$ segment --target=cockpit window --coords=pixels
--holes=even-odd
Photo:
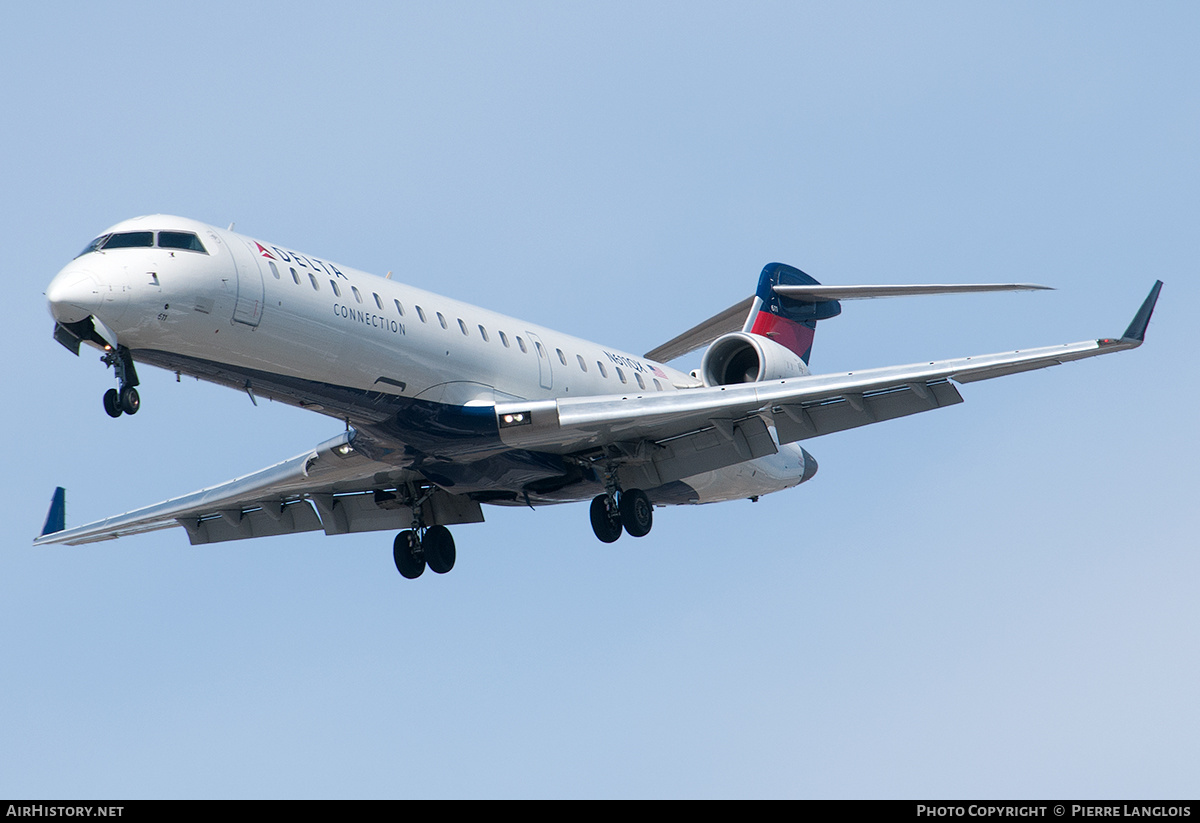
[[[101,248],[110,235],[106,234],[96,238],[87,245],[76,257],[79,257],[95,251]]]
[[[146,248],[155,246],[155,233],[150,231],[105,234],[93,240],[77,257],[96,251],[120,248]],[[196,234],[190,232],[170,231],[158,231],[157,246],[161,248],[186,250],[207,254],[206,250]]]
[[[112,234],[103,242],[101,249],[145,247],[152,247],[154,243],[153,232],[147,231],[143,232],[128,232]]]
[[[196,234],[188,232],[162,231],[158,233],[158,246],[162,248],[180,249],[207,253]]]

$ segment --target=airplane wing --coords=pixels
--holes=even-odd
[[[328,534],[405,529],[413,525],[412,499],[396,493],[377,492],[380,487],[404,489],[408,483],[425,480],[415,472],[371,459],[354,447],[355,432],[349,431],[327,441],[309,451],[262,470],[213,487],[71,529],[63,529],[61,490],[56,492],[45,532],[34,541],[34,545],[64,544],[77,545],[178,526],[184,527],[193,545],[322,529]],[[478,502],[437,490],[421,502],[427,525],[482,522],[483,516]]]
[[[496,409],[501,440],[510,446],[567,454],[592,454],[622,463],[622,482],[647,488],[775,452],[777,448],[768,428],[773,425],[779,445],[963,402],[954,383],[969,383],[1139,347],[1163,283],[1158,280],[1122,336],[1026,350],[850,372],[684,390],[659,394],[633,394],[497,404]]]

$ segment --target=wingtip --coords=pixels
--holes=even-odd
[[[65,489],[61,487],[56,487],[47,516],[44,527],[39,537],[43,537],[65,530]]]
[[[1135,340],[1140,343],[1144,341],[1145,333],[1163,285],[1162,280],[1157,280],[1148,295],[1135,315],[1132,321],[1122,336],[1123,340]]]

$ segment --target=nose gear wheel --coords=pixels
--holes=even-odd
[[[111,417],[115,418],[120,417],[123,412],[120,401],[120,395],[117,389],[111,388],[105,392],[103,399],[103,403],[106,413]]]

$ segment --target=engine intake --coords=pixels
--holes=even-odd
[[[801,358],[789,349],[767,338],[743,332],[737,332],[720,337],[711,344],[702,360],[700,374],[705,386],[730,385],[803,376],[809,374],[808,368]]]

